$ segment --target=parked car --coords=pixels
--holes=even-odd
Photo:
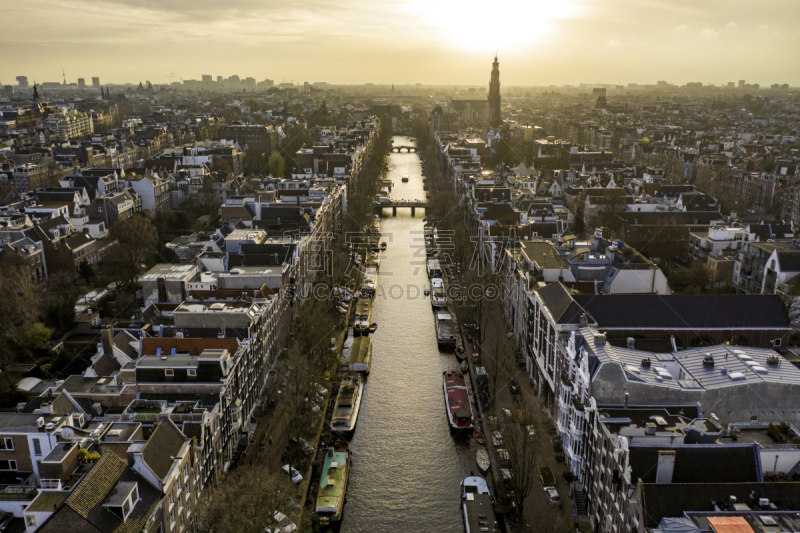
[[[545,486],[544,489],[545,494],[548,498],[549,505],[554,507],[561,506],[561,502],[560,497],[557,490],[552,486]]]
[[[503,441],[502,434],[498,431],[494,431],[492,434],[492,441],[494,446],[496,447],[500,447],[503,445]]]
[[[284,473],[290,477],[295,484],[299,484],[303,479],[302,475],[293,467],[292,468],[289,464],[285,464],[281,469]]]
[[[275,524],[274,528],[267,527],[264,533],[292,533],[297,531],[297,526],[289,520],[287,516],[279,511],[276,511],[273,516]]]

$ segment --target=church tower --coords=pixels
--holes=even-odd
[[[490,122],[492,126],[499,126],[501,122],[500,107],[500,99],[499,62],[496,54],[492,67],[488,98],[488,102],[491,114],[491,120]]]

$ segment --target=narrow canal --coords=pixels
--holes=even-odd
[[[389,244],[383,255],[374,310],[374,319],[380,327],[372,334],[373,358],[355,434],[352,440],[353,464],[350,476],[342,531],[348,533],[359,532],[461,532],[463,528],[459,504],[459,484],[475,467],[475,445],[470,436],[451,437],[445,410],[442,386],[442,371],[459,368],[455,355],[438,351],[431,304],[423,294],[428,282],[426,273],[422,214],[419,210],[412,219],[409,209],[399,209],[395,218],[388,208],[382,221],[383,240]],[[391,154],[388,178],[394,182],[391,192],[392,199],[424,199],[420,160],[416,154]],[[413,145],[409,137],[395,136],[394,145]],[[402,175],[409,175],[409,183],[401,182]]]

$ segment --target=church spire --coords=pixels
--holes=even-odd
[[[491,125],[496,127],[500,125],[501,121],[500,107],[501,97],[500,99],[499,63],[498,58],[496,53],[492,67],[489,89],[488,101],[491,112]]]

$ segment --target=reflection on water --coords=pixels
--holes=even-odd
[[[373,317],[380,327],[372,336],[373,360],[356,431],[351,444],[353,463],[347,494],[343,532],[463,532],[459,503],[459,482],[474,469],[474,445],[468,436],[452,437],[447,422],[442,389],[442,371],[457,368],[457,361],[452,354],[439,352],[434,329],[434,317],[427,298],[384,298],[377,297]],[[381,265],[380,283],[388,290],[389,286],[427,285],[423,254],[419,254],[423,215],[418,211],[417,218],[411,218],[408,210],[398,208],[398,216],[382,220],[382,230],[389,245]],[[416,154],[391,154],[389,179],[395,182],[390,195],[396,199],[424,198],[419,160]],[[397,136],[394,142],[398,145],[411,144],[409,138]],[[401,176],[408,173],[411,181],[402,184]]]

